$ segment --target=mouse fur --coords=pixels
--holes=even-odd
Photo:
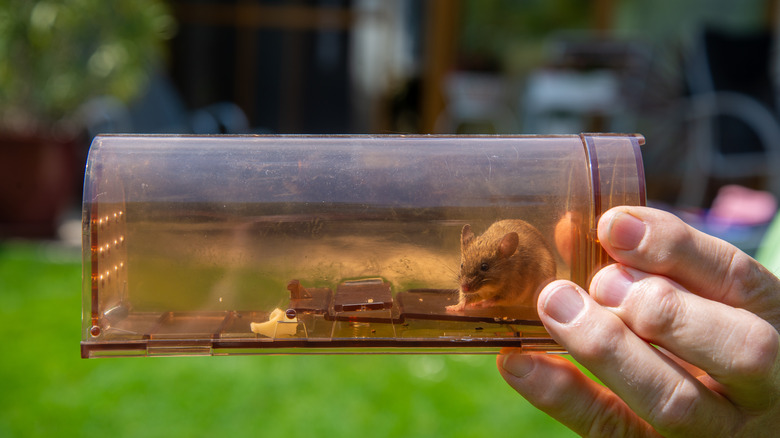
[[[535,306],[537,297],[543,286],[553,280],[556,274],[556,263],[552,252],[548,243],[536,228],[523,220],[514,219],[495,222],[481,236],[476,236],[468,224],[463,227],[461,233],[461,264],[459,278],[459,303],[447,308],[452,311],[461,311],[468,307],[479,307],[524,305]]]

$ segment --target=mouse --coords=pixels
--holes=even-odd
[[[446,307],[449,312],[461,312],[468,308],[482,308],[496,306],[515,306],[520,305],[535,306],[540,290],[556,277],[556,263],[550,245],[537,228],[527,222],[517,219],[494,222],[483,234],[476,236],[469,224],[464,225],[461,232],[461,263],[459,277],[459,303]]]

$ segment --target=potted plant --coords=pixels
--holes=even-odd
[[[165,42],[175,31],[175,23],[166,5],[158,0],[51,0],[47,1],[11,0],[0,4],[0,236],[52,236],[55,230],[58,218],[77,193],[87,139],[80,139],[81,128],[77,118],[78,109],[93,97],[106,96],[128,102],[145,88],[151,70],[164,54]]]

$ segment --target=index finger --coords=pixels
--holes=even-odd
[[[599,222],[598,235],[601,244],[610,256],[620,263],[648,273],[666,276],[700,296],[750,311],[772,323],[777,329],[780,325],[780,281],[765,268],[749,256],[729,243],[694,229],[672,214],[647,207],[616,207],[604,213]]]

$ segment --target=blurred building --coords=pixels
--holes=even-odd
[[[218,102],[233,102],[246,114],[250,132],[334,134],[365,133],[531,134],[575,134],[581,132],[640,132],[648,139],[644,152],[649,199],[681,207],[709,207],[721,187],[734,183],[780,195],[780,125],[778,121],[777,0],[716,1],[630,0],[574,1],[448,0],[171,0],[180,29],[171,46],[171,76],[189,108],[203,108]]]
[[[555,0],[167,0],[177,32],[168,42],[168,60],[149,73],[147,93],[131,103],[108,97],[87,99],[77,112],[89,139],[99,132],[336,134],[371,133],[524,134],[574,134],[585,131],[641,132],[648,139],[644,152],[649,198],[673,204],[708,207],[721,186],[734,182],[780,195],[780,127],[778,123],[777,0],[694,0],[683,2],[671,0]],[[56,23],[50,6],[37,9],[37,22]]]
[[[176,0],[173,4],[180,31],[172,43],[171,71],[173,79],[189,107],[200,107],[220,101],[234,101],[245,111],[253,129],[275,133],[339,133],[372,132],[388,128],[383,121],[391,110],[381,104],[393,94],[397,94],[413,79],[423,74],[423,69],[437,68],[424,60],[431,50],[425,48],[426,40],[432,38],[430,23],[424,22],[427,16],[451,20],[453,8],[447,2],[437,1],[420,2],[408,0],[380,1],[375,0],[237,1],[202,1]]]

